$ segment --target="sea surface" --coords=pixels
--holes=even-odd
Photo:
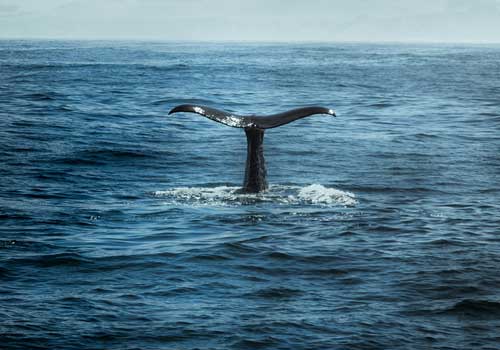
[[[0,45],[0,349],[498,349],[500,345],[500,45],[186,43],[107,41],[3,41]],[[247,143],[242,129],[227,127],[194,114],[166,115],[173,106],[185,103],[206,105],[242,114],[275,113],[297,107],[316,105],[336,109],[337,118],[322,114],[266,131],[265,148],[270,190],[258,195],[241,194]]]

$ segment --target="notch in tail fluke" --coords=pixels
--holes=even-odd
[[[183,112],[195,113],[206,117],[210,119],[229,126],[239,128],[248,128],[267,129],[281,126],[302,118],[318,114],[326,114],[336,116],[335,111],[334,110],[322,107],[307,107],[294,109],[281,113],[269,115],[257,116],[259,115],[241,116],[236,114],[221,110],[205,106],[197,105],[184,104],[175,107],[168,113],[169,115],[174,113]]]

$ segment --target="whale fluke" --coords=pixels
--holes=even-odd
[[[247,155],[245,177],[243,187],[244,192],[256,193],[265,190],[268,186],[266,178],[267,173],[264,159],[263,148],[264,130],[281,126],[302,118],[317,114],[325,114],[336,116],[335,112],[331,109],[320,107],[307,107],[294,109],[281,113],[261,116],[257,115],[241,116],[225,111],[205,106],[187,104],[183,104],[173,108],[168,114],[183,112],[196,113],[228,126],[239,128],[244,128],[247,139]]]
[[[322,107],[307,107],[294,109],[281,113],[276,114],[259,116],[259,115],[240,116],[233,113],[205,106],[199,105],[184,104],[174,107],[169,113],[168,115],[179,112],[186,112],[195,113],[206,117],[210,119],[229,126],[239,128],[246,128],[269,129],[284,125],[302,118],[318,114],[328,114],[333,116],[337,116],[333,110]]]

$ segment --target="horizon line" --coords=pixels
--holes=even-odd
[[[20,36],[4,37],[0,37],[0,41],[12,41],[17,40],[36,41],[100,41],[102,42],[107,41],[124,42],[128,41],[137,42],[152,42],[175,43],[230,43],[281,44],[430,44],[437,45],[441,44],[454,45],[500,45],[500,41],[446,41],[438,40],[434,41],[424,40],[408,40],[404,41],[398,40],[291,40],[259,39],[171,39],[148,37],[78,37],[73,38],[65,37],[24,37]]]

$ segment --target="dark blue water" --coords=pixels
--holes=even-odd
[[[0,349],[498,349],[500,335],[500,46],[317,44],[294,45],[29,41],[0,41]],[[339,117],[314,116],[266,132],[265,144],[270,190],[262,195],[242,195],[236,191],[242,183],[247,142],[241,129],[229,128],[193,114],[167,115],[169,109],[180,103],[200,103],[239,113],[272,113],[309,104],[335,108]]]

